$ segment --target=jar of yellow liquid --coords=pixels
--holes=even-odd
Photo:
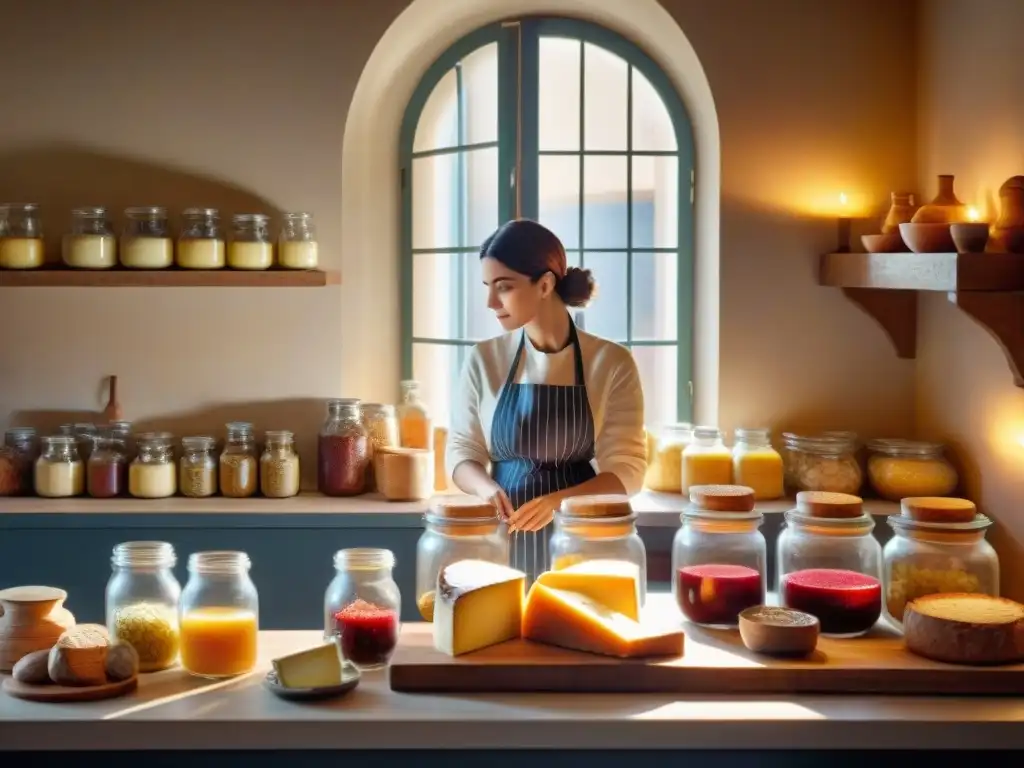
[[[35,269],[43,266],[45,258],[39,205],[32,203],[9,203],[0,205],[0,269]]]
[[[781,454],[773,448],[770,439],[770,430],[763,428],[752,429],[738,428],[735,433],[735,443],[732,451],[733,461],[733,477],[736,484],[753,488],[755,500],[769,500],[781,498],[784,494],[784,467]]]
[[[399,434],[401,447],[432,450],[434,437],[431,418],[426,406],[421,399],[419,382],[412,380],[401,381],[402,403],[398,406]]]
[[[652,491],[672,493],[680,493],[682,478],[682,453],[691,442],[693,433],[692,425],[685,423],[665,425],[650,443],[647,472],[645,478],[645,487]]]
[[[688,494],[691,486],[700,485],[726,485],[732,483],[733,461],[731,451],[724,445],[721,431],[715,427],[698,426],[694,428],[692,441],[682,453],[681,493]]]

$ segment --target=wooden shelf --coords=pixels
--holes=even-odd
[[[177,269],[153,270],[130,270],[124,269],[96,270],[44,269],[34,270],[0,270],[0,287],[129,287],[144,288],[177,287],[191,288],[198,287],[320,287],[340,284],[340,275],[336,272],[316,270],[280,270],[250,271],[225,269],[215,270],[189,270]]]
[[[843,288],[844,295],[877,321],[890,338],[900,359],[916,358],[917,322],[917,299],[919,291],[943,291],[951,301],[990,333],[1003,351],[1017,386],[1024,387],[1024,255],[1003,253],[962,254],[958,253],[919,254],[913,253],[832,253],[821,256],[819,278],[820,285]]]

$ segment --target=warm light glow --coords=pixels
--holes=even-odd
[[[967,217],[969,222],[976,222],[980,221],[980,214],[977,208],[973,206],[969,206],[967,209]]]
[[[841,208],[845,210],[848,206],[848,198],[846,192],[841,192],[839,195],[839,201]]]

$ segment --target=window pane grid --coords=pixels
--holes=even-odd
[[[577,157],[582,155],[602,157],[624,157],[628,155],[636,156],[663,157],[675,157],[679,155],[679,151],[674,150],[589,150],[542,150],[538,151],[538,155],[543,156],[562,156]]]
[[[410,155],[412,159],[416,159],[460,153],[476,150],[498,148],[499,145],[497,141],[490,142],[468,143],[462,143],[461,141],[456,145],[449,146],[414,152]]]

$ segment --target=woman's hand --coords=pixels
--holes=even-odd
[[[538,497],[521,506],[510,518],[510,530],[521,531],[537,531],[542,529],[552,522],[554,511],[560,506],[562,498],[557,492]]]
[[[493,491],[489,495],[485,496],[485,500],[491,503],[495,508],[501,521],[508,523],[514,512],[511,502],[504,490],[495,483]]]

